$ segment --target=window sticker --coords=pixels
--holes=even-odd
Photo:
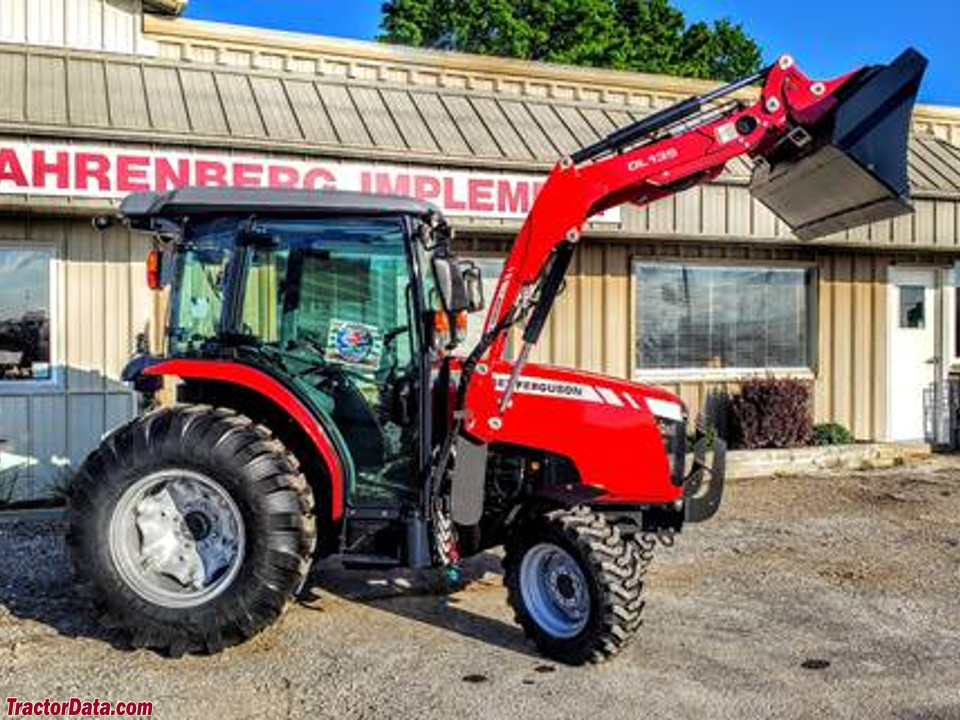
[[[380,330],[376,326],[360,323],[333,319],[330,323],[325,360],[331,362],[354,366],[366,370],[378,370],[383,350],[383,344]]]

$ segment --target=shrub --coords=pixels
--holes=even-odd
[[[837,445],[844,445],[853,444],[855,440],[853,434],[845,427],[837,423],[830,422],[816,425],[813,429],[813,444],[818,446]]]
[[[718,436],[716,427],[712,425],[708,425],[705,430],[706,442],[706,450],[711,452],[714,448],[715,442]],[[697,438],[697,434],[695,431],[687,434],[687,448],[690,453],[694,450]]]
[[[765,378],[746,381],[742,384],[740,393],[731,398],[732,410],[737,430],[735,434],[741,446],[748,449],[801,447],[809,444],[813,434],[812,407],[812,388],[810,383],[798,380]]]

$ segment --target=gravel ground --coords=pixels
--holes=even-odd
[[[88,607],[72,594],[60,526],[46,524],[0,525],[0,685],[7,696],[152,701],[155,718],[330,717],[345,718],[556,717],[815,718],[960,718],[960,462],[940,460],[919,466],[864,473],[732,482],[721,514],[711,523],[686,531],[673,549],[660,551],[651,574],[646,623],[639,640],[620,658],[603,666],[571,669],[541,659],[525,642],[505,606],[497,557],[487,555],[471,564],[476,581],[453,597],[430,595],[426,579],[397,573],[387,577],[346,572],[328,564],[317,574],[313,596],[293,607],[279,624],[252,641],[214,657],[167,659],[148,651],[132,651],[93,624]]]

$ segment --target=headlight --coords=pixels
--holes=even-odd
[[[684,422],[686,415],[685,409],[682,404],[675,402],[649,397],[645,399],[650,412],[659,419],[663,419],[670,420],[674,422]]]
[[[684,407],[678,403],[652,398],[646,398],[647,406],[656,419],[665,450],[668,456],[671,480],[676,485],[682,485],[684,478],[686,454],[686,412]]]

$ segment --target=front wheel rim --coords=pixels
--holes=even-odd
[[[522,559],[519,574],[520,588],[526,610],[533,621],[548,634],[559,639],[573,638],[583,631],[589,620],[591,605],[589,590],[585,574],[576,559],[564,549],[552,543],[541,543],[530,548]]]
[[[110,555],[116,569],[127,586],[144,599],[162,607],[178,609],[197,607],[219,596],[232,584],[240,570],[245,551],[245,524],[237,504],[221,484],[204,474],[187,469],[169,469],[155,472],[137,480],[121,496],[110,518],[108,537]]]

